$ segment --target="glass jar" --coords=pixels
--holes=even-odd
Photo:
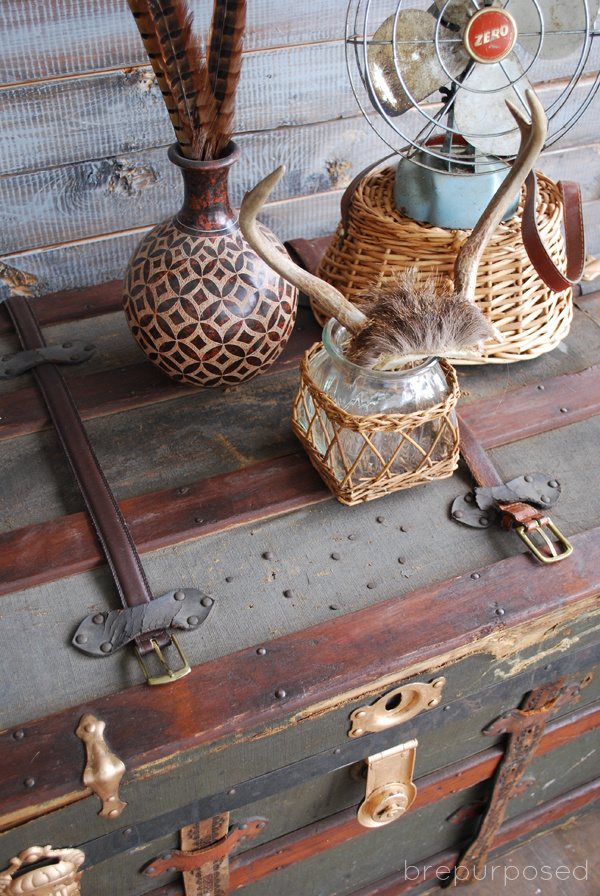
[[[294,419],[297,426],[323,460],[337,481],[346,481],[350,475],[356,481],[374,480],[383,473],[387,477],[411,473],[423,466],[428,467],[451,458],[457,447],[455,410],[447,405],[452,391],[438,358],[431,357],[414,367],[395,371],[379,371],[359,366],[346,358],[344,348],[350,334],[333,318],[323,331],[323,345],[309,360],[308,369],[313,382],[342,411],[360,418],[376,415],[401,415],[396,427],[387,421],[382,432],[376,420],[372,431],[350,429],[329,418],[324,407],[315,405],[308,389],[302,387],[295,404]],[[437,406],[442,406],[439,415],[423,415],[423,421],[409,417]]]

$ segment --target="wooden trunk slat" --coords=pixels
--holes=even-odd
[[[122,310],[122,280],[118,279],[97,285],[78,289],[68,290],[31,297],[30,302],[41,327],[96,317]],[[0,305],[0,335],[13,332],[13,327],[5,308]]]
[[[411,663],[434,660],[443,644],[445,652],[462,649],[495,633],[516,632],[529,621],[557,612],[565,613],[598,594],[600,575],[600,527],[573,537],[573,556],[549,569],[524,553],[484,568],[475,580],[469,573],[379,603],[375,614],[370,607],[271,641],[264,656],[253,647],[197,666],[173,688],[151,688],[142,684],[21,726],[23,734],[16,740],[11,729],[0,736],[0,766],[3,770],[2,815],[24,810],[33,818],[49,800],[64,799],[68,793],[81,795],[80,769],[81,745],[74,732],[84,711],[104,719],[111,733],[111,747],[130,771],[224,737],[265,725],[303,711],[318,701],[337,700],[351,689],[379,682],[393,669],[410,668]],[[23,785],[23,767],[37,783],[34,792]],[[366,657],[363,649],[366,634],[379,649]],[[286,695],[278,698],[274,692],[279,687]],[[505,612],[500,616],[494,611],[499,605]]]
[[[185,396],[202,389],[182,385],[170,379],[149,362],[144,361],[139,364],[105,370],[70,380],[69,386],[81,417],[85,420]],[[0,439],[13,437],[41,430],[52,425],[40,393],[34,385],[4,395],[2,401],[2,416],[0,422]],[[295,328],[287,345],[280,356],[263,375],[270,375],[296,368],[304,352],[320,337],[321,329],[314,320],[301,329]],[[106,301],[106,308],[112,303]]]
[[[294,454],[187,485],[185,493],[171,488],[122,501],[120,505],[140,554],[177,543],[329,499],[331,495],[315,472],[304,454]],[[543,391],[536,386],[526,386],[505,394],[501,403],[495,398],[483,399],[461,407],[461,412],[485,448],[496,447],[595,415],[600,411],[600,370],[599,366],[577,374],[564,375],[545,381]],[[0,595],[97,567],[104,562],[89,520],[83,512],[0,534],[0,564],[4,571]],[[103,377],[88,376],[96,391],[83,399],[84,416],[90,416],[101,391],[106,392],[105,412],[169,398],[180,389],[158,374],[148,380],[157,387],[141,385],[133,397],[129,393],[137,388],[135,379],[130,381],[117,372],[109,387],[102,387]],[[29,403],[7,395],[6,427],[11,427],[10,411],[30,413],[34,401],[33,391],[27,390]],[[295,357],[303,340],[311,341],[311,333],[301,333],[288,351]],[[76,400],[83,402],[77,390]]]

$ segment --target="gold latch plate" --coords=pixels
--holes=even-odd
[[[424,710],[435,707],[441,700],[441,691],[446,681],[444,677],[440,677],[429,683],[421,683],[417,682],[399,687],[385,694],[372,705],[360,707],[351,714],[350,718],[352,726],[349,732],[349,737],[359,737],[365,734],[382,731],[411,719]]]
[[[405,813],[415,800],[418,791],[412,781],[418,740],[412,740],[380,753],[370,756],[367,761],[366,796],[358,810],[357,819],[362,826],[372,828],[389,824]]]

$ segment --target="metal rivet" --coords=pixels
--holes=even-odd
[[[471,578],[476,580],[480,578],[480,573],[476,572],[472,574],[471,573]]]
[[[279,699],[286,697],[286,691],[283,689],[279,689],[275,692],[275,696]]]
[[[181,601],[185,599],[185,593],[181,591],[176,591],[173,596],[176,601]]]
[[[467,493],[464,497],[465,502],[468,503],[473,503],[474,499],[474,495],[471,493]]]
[[[368,589],[372,590],[376,588],[376,583],[372,581],[370,582],[368,582],[366,586]]]
[[[398,558],[398,563],[403,565],[406,561],[406,558],[402,556],[401,556],[399,557]]]
[[[199,617],[195,616],[191,616],[187,618],[187,623],[188,625],[195,626],[199,624]]]
[[[348,540],[352,540],[350,541],[356,540],[356,536],[357,537],[355,534],[351,534],[348,536]]]
[[[359,717],[363,717],[366,715],[366,711],[362,710],[358,712],[357,712],[356,716]]]
[[[145,872],[147,874],[152,874],[155,872],[155,868],[152,866],[147,868],[146,867]]]
[[[506,729],[507,730],[504,726],[502,729],[501,727],[498,731],[499,734],[503,734],[506,733]]]
[[[553,665],[549,664],[544,667],[545,672],[546,671],[548,671],[553,667],[551,666]]]
[[[170,866],[172,867],[168,867],[166,870],[167,873],[173,873],[177,871],[178,869],[174,866]]]
[[[546,387],[542,384],[540,384],[537,386],[538,390],[543,391],[545,388]]]
[[[462,511],[458,510],[453,514],[456,519],[461,519],[463,516],[464,515]]]
[[[377,516],[375,520],[379,523],[384,523],[386,519],[384,516]]]
[[[133,829],[131,828],[127,828],[122,831],[122,835],[125,836],[129,836],[133,833]]]
[[[505,610],[504,609],[500,607],[495,610],[495,614],[499,616],[503,616],[505,614]]]
[[[72,355],[74,356],[70,356],[70,360],[74,362],[80,360],[80,355]]]
[[[479,524],[483,526],[487,526],[489,523],[489,519],[485,517],[481,517],[479,520]]]
[[[199,524],[203,523],[204,521],[204,519],[199,517],[197,518],[195,518],[195,522]]]
[[[359,728],[356,728],[354,732],[357,736],[362,734],[363,733],[363,729]]]
[[[25,736],[25,732],[21,729],[17,729],[12,735],[15,740],[19,740],[24,738]]]
[[[290,599],[294,597],[294,593],[291,589],[287,589],[283,591],[283,596],[286,598]]]
[[[178,489],[178,493],[182,495],[187,493],[189,490],[189,488],[187,487],[182,487]]]
[[[545,495],[542,495],[540,499],[542,503],[550,503],[551,500],[549,496]]]
[[[334,560],[339,561],[340,559],[340,554],[335,552],[334,551],[331,555],[331,558]]]
[[[331,604],[330,606],[329,604],[329,609],[333,610],[335,611],[340,609],[339,605],[335,604]]]
[[[227,795],[232,796],[236,794],[236,790],[233,788],[227,792]]]
[[[112,644],[109,642],[103,642],[100,646],[100,650],[105,653],[110,653],[112,649]]]
[[[533,482],[533,476],[530,474],[528,474],[524,476],[524,481],[529,483]]]
[[[206,596],[201,599],[201,605],[205,607],[208,607],[213,605],[214,601],[213,599],[207,596]]]
[[[257,829],[261,830],[262,829],[266,826],[266,822],[259,822],[257,825]]]
[[[443,711],[449,711],[451,707],[449,706],[451,705],[446,705],[443,707]]]
[[[273,559],[273,554],[271,551],[267,551],[262,553],[263,558],[269,560]]]
[[[234,577],[232,576],[226,576],[225,578],[225,582],[230,583],[234,580]]]
[[[335,748],[333,751],[333,755],[338,755],[341,753],[341,749],[339,748]]]
[[[262,647],[259,647],[256,651],[257,654],[261,656],[262,656],[266,655],[267,651],[266,648]]]
[[[559,486],[559,482],[556,480],[552,480],[547,483],[550,488],[556,488]]]
[[[97,614],[92,619],[93,623],[98,624],[102,624],[104,621],[104,615],[102,614]]]
[[[110,817],[114,817],[118,815],[119,813],[119,809],[116,808],[109,810],[108,815]]]
[[[399,527],[400,531],[404,532],[408,532],[408,527],[402,525]]]
[[[87,635],[82,634],[80,634],[76,636],[75,640],[77,644],[83,644],[87,643],[88,639]]]
[[[561,407],[560,410],[561,413],[566,413],[568,412],[568,408],[566,407]]]
[[[439,699],[432,699],[432,700],[428,702],[428,706],[431,707],[435,706],[439,703]]]
[[[32,788],[35,784],[35,779],[31,777],[27,777],[29,778],[24,779],[24,786],[28,788]]]

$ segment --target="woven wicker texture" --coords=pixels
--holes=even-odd
[[[395,271],[413,267],[423,279],[435,273],[452,278],[456,255],[469,232],[448,230],[420,223],[404,216],[396,208],[393,201],[394,167],[388,166],[366,176],[356,189],[351,202],[346,235],[341,222],[319,267],[318,276],[337,287],[351,301],[355,301],[365,289],[379,284]],[[499,225],[484,253],[479,268],[475,299],[482,312],[501,334],[501,342],[490,342],[481,363],[501,363],[532,358],[551,350],[568,334],[573,314],[571,289],[555,294],[541,281],[528,257],[521,236],[523,194],[517,213],[509,220]],[[538,198],[536,215],[541,236],[552,259],[563,273],[566,268],[564,240],[561,232],[562,206],[558,187],[538,171]],[[311,301],[314,314],[321,324],[327,320]]]
[[[292,429],[304,447],[311,462],[335,497],[343,504],[352,505],[377,498],[395,491],[450,476],[457,466],[459,455],[459,436],[453,412],[460,394],[456,373],[451,365],[442,360],[441,364],[449,389],[446,401],[431,408],[409,414],[385,414],[358,416],[344,411],[323,391],[316,385],[310,373],[310,360],[322,347],[322,343],[316,343],[305,354],[300,363],[300,386],[293,405]],[[419,443],[420,430],[431,421],[438,421],[436,438],[431,444],[424,446]],[[360,448],[349,458],[344,443],[344,433],[348,430],[359,435],[362,440]],[[392,466],[401,452],[406,455],[408,448],[414,459],[413,467],[402,472],[395,472]],[[395,448],[385,455],[377,436],[384,433],[399,435],[393,439]],[[361,471],[368,457],[372,457],[374,474],[366,478]],[[327,446],[325,451],[320,450],[318,442]],[[308,421],[306,426],[301,425],[300,420]]]

